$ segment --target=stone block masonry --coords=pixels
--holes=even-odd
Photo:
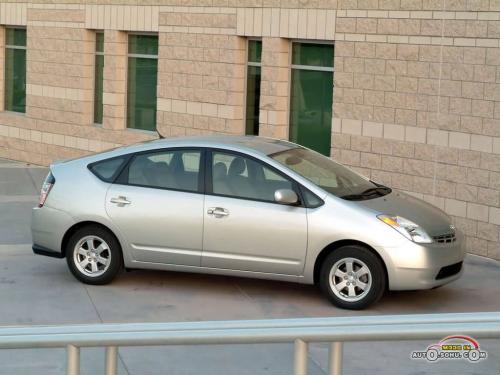
[[[0,68],[5,66],[5,31],[8,26],[27,28],[26,114],[4,111],[5,86],[4,71],[0,72],[0,157],[47,165],[57,159],[74,157],[122,145],[157,138],[156,133],[127,129],[127,67],[128,33],[154,33],[158,35],[157,128],[166,137],[215,133],[245,134],[247,40],[254,37],[263,40],[260,112],[260,135],[289,138],[291,41],[331,42],[335,44],[333,113],[331,143],[332,157],[373,179],[414,195],[446,211],[467,235],[468,251],[500,260],[500,0],[451,1],[419,0],[156,0],[141,1],[131,0],[40,0],[35,2],[0,1]],[[93,124],[94,93],[95,30],[104,31],[103,124]]]

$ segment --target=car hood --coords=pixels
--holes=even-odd
[[[378,198],[355,202],[363,206],[387,215],[394,216],[401,216],[419,225],[431,236],[436,236],[446,234],[451,232],[451,222],[447,214],[438,208],[422,200],[401,192],[394,191],[389,194]]]

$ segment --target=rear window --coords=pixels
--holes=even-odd
[[[100,179],[106,182],[113,182],[119,172],[126,161],[126,157],[118,157],[116,158],[108,159],[91,164],[89,166],[90,171],[96,175]]]

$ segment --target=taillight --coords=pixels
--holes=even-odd
[[[43,207],[52,188],[55,183],[55,179],[53,175],[49,172],[42,186],[38,207]]]

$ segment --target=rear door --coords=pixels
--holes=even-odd
[[[302,206],[291,206],[278,204],[274,200],[274,192],[279,189],[296,189],[295,183],[272,168],[257,160],[244,155],[225,151],[213,151],[208,158],[207,194],[205,198],[204,214],[205,218],[203,241],[202,267],[292,275],[302,275],[307,246],[307,225],[306,208]]]
[[[125,237],[131,248],[132,256],[135,261],[166,264],[200,266],[201,260],[203,225],[203,212],[204,196],[202,192],[203,174],[202,149],[193,149],[175,149],[157,150],[138,154],[133,157],[118,179],[117,183],[113,184],[108,191],[106,199],[106,210],[111,219]]]

